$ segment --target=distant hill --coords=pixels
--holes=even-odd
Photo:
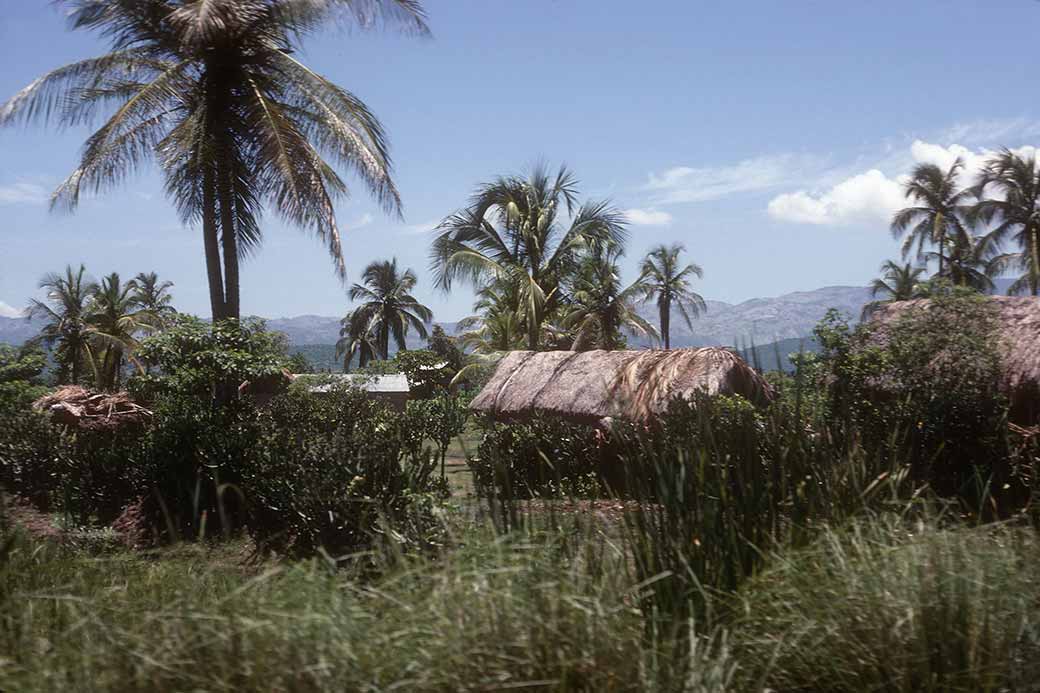
[[[708,311],[695,321],[691,330],[673,315],[672,324],[672,346],[692,346],[766,344],[811,336],[813,328],[830,308],[835,308],[854,320],[858,319],[862,306],[870,300],[869,289],[864,287],[832,286],[809,291],[795,292],[771,298],[757,298],[735,304],[711,300],[707,301]],[[268,328],[284,332],[293,346],[333,345],[339,339],[340,318],[311,315],[268,319]],[[0,342],[20,344],[37,334],[39,323],[30,323],[26,318],[0,318]],[[640,307],[640,312],[653,323],[658,322],[655,305],[648,304]],[[996,293],[1005,293],[1012,280],[999,279]],[[424,342],[412,335],[407,343],[410,348],[418,347]],[[448,334],[455,334],[456,324],[440,323]]]

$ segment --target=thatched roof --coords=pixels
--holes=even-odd
[[[740,395],[754,402],[769,401],[773,396],[771,388],[751,367],[732,351],[720,348],[674,350],[551,352],[514,351],[503,358],[489,382],[470,404],[472,410],[502,419],[526,418],[536,413],[554,414],[576,421],[595,423],[607,418],[622,418],[644,422],[664,412],[673,398],[690,398],[698,391],[711,395],[727,394]]]
[[[94,393],[79,386],[64,386],[40,398],[33,403],[34,408],[48,413],[55,422],[74,428],[85,430],[112,430],[123,427],[140,425],[149,422],[152,417],[152,412],[134,402],[126,392],[106,393]]]
[[[1040,315],[1040,298],[1014,296],[988,296],[987,301],[994,309],[999,332],[998,338],[1000,343],[1003,373],[1002,387],[1012,401],[1013,409],[1030,416],[1040,409]],[[884,335],[884,325],[893,322],[908,311],[921,308],[927,309],[932,303],[926,299],[889,303],[878,308],[871,319],[880,325]]]

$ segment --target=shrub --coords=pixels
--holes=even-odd
[[[318,396],[295,391],[277,397],[257,416],[257,439],[243,468],[242,484],[248,507],[248,530],[260,545],[284,553],[307,556],[321,550],[337,558],[369,547],[380,533],[392,532],[395,541],[421,547],[433,539],[435,525],[431,511],[435,462],[422,453],[407,456],[395,418],[360,390],[343,388]]]
[[[478,493],[494,498],[511,499],[538,497],[589,497],[606,493],[606,486],[601,474],[603,470],[604,435],[591,426],[570,423],[553,417],[540,417],[524,423],[494,423],[489,426],[474,458],[469,461]]]

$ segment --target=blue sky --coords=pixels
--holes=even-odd
[[[899,254],[885,221],[900,200],[899,179],[917,161],[947,162],[960,153],[974,166],[987,149],[1040,143],[1035,51],[1040,4],[1031,0],[928,0],[861,3],[796,0],[631,3],[603,0],[426,0],[433,39],[332,32],[310,39],[302,56],[310,65],[360,96],[380,117],[390,134],[405,222],[385,217],[360,187],[338,208],[350,281],[373,259],[394,256],[420,273],[419,294],[443,321],[467,315],[473,295],[462,286],[447,295],[432,288],[426,269],[431,226],[463,204],[477,183],[501,173],[521,171],[537,161],[568,164],[581,180],[585,197],[609,197],[631,217],[628,275],[640,256],[656,243],[681,241],[706,273],[698,288],[706,298],[733,301],[837,284],[865,284],[883,260]],[[0,130],[0,312],[25,305],[42,274],[82,261],[94,275],[155,270],[175,283],[176,304],[185,311],[208,312],[200,230],[182,228],[152,169],[105,196],[85,201],[73,216],[48,213],[46,197],[74,167],[86,130],[56,132],[32,125]],[[265,246],[243,267],[243,312],[273,317],[302,314],[341,315],[350,305],[319,242],[267,215]],[[105,49],[91,34],[68,32],[59,11],[47,3],[17,0],[6,5],[0,25],[0,99],[5,99],[46,70]]]

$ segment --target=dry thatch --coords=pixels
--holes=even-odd
[[[1040,300],[1036,297],[991,296],[986,298],[994,310],[999,332],[998,339],[1000,345],[1003,374],[1001,386],[1012,405],[1011,420],[1033,424],[1040,413]],[[928,309],[931,301],[924,299],[892,303],[882,306],[874,313],[873,321],[881,326],[882,337],[885,326],[914,309]]]
[[[730,350],[719,348],[631,351],[541,352],[521,351],[511,352],[499,364],[491,379],[470,405],[472,410],[501,419],[520,419],[539,413],[554,414],[574,421],[597,424],[606,419],[619,417],[635,421],[646,421],[664,412],[674,398],[692,398],[695,393],[741,395],[756,403],[772,400],[773,393],[768,384],[744,361]]]
[[[73,428],[95,431],[102,430],[112,430],[129,426],[141,425],[150,421],[153,415],[151,411],[135,403],[126,392],[108,393],[93,393],[80,386],[64,386],[36,400],[32,407],[47,412],[55,422]]]

